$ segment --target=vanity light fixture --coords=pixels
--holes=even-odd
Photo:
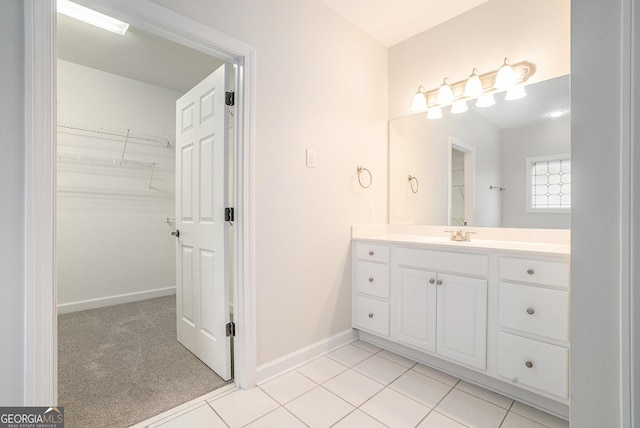
[[[424,88],[421,84],[414,96],[411,108],[411,112],[419,112],[426,111],[427,107],[426,96]]]
[[[427,110],[427,118],[434,119],[442,117],[442,107],[451,106],[451,112],[455,114],[462,113],[468,110],[467,102],[476,99],[476,107],[488,107],[495,104],[495,94],[506,91],[506,100],[517,100],[527,95],[524,86],[527,80],[536,72],[535,64],[525,61],[511,64],[508,58],[505,58],[503,64],[499,69],[479,75],[477,69],[473,67],[472,74],[465,80],[451,83],[449,78],[445,78],[443,83],[436,89],[426,92],[421,85],[414,97],[411,110],[415,112]]]
[[[454,97],[449,79],[445,78],[443,82],[438,91],[437,102],[441,105],[447,105],[453,103]]]
[[[473,68],[472,74],[468,78],[465,84],[463,96],[469,98],[478,97],[483,94],[483,90],[482,83],[477,73],[477,69]]]
[[[442,115],[441,108],[439,107],[430,107],[428,111],[426,117],[428,119],[439,119],[443,117]]]
[[[524,98],[527,95],[524,87],[525,86],[520,84],[520,85],[513,86],[513,87],[507,90],[505,97],[506,100],[516,100]]]
[[[494,85],[494,88],[500,90],[505,90],[510,88],[514,86],[517,82],[516,76],[508,58],[505,58],[503,64],[497,73]]]
[[[493,93],[482,96],[476,102],[476,107],[483,108],[493,106],[495,103],[495,98],[493,94]]]
[[[468,106],[465,100],[460,100],[453,102],[451,109],[451,113],[454,114],[459,114],[467,111],[468,110]]]
[[[547,116],[553,118],[557,118],[567,114],[567,111],[563,110],[558,110],[560,111],[553,111],[547,114]]]
[[[57,12],[61,13],[70,17],[120,35],[124,35],[129,27],[129,24],[88,8],[68,0],[57,0]]]

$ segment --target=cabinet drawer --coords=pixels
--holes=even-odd
[[[356,296],[355,307],[355,326],[360,329],[366,330],[380,335],[389,336],[389,303],[362,296]]]
[[[390,247],[382,245],[377,245],[360,242],[356,244],[356,257],[361,260],[368,260],[388,263],[390,259]]]
[[[356,288],[357,292],[371,295],[387,299],[389,298],[389,265],[362,261],[358,261],[356,265]]]
[[[437,271],[449,272],[482,276],[487,276],[488,272],[488,256],[479,254],[474,254],[455,252],[425,250],[399,247],[394,249],[394,262],[399,265],[406,267],[412,267]]]
[[[569,288],[570,272],[569,263],[548,261],[532,259],[525,259],[502,257],[500,260],[500,279],[509,280]]]
[[[500,326],[544,337],[568,342],[569,338],[569,299],[568,292],[559,290],[546,289],[533,286],[505,283],[500,283],[499,290],[498,318]]]
[[[498,373],[516,385],[524,385],[564,398],[568,398],[568,349],[563,347],[553,345],[505,333],[499,331],[498,338]]]

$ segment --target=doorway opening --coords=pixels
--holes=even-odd
[[[475,170],[475,148],[469,144],[449,136],[448,200],[449,211],[448,220],[450,226],[474,226],[474,192]]]
[[[176,137],[176,101],[216,69],[234,70],[234,65],[133,27],[129,31],[130,40],[113,40],[89,25],[58,14],[57,190],[56,228],[58,331],[58,371],[60,404],[66,406],[69,419],[79,426],[104,418],[104,412],[111,408],[117,413],[105,420],[128,426],[225,385],[231,376],[231,362],[227,361],[228,369],[217,367],[218,376],[193,354],[199,349],[192,343],[179,344],[176,335],[176,313],[182,314],[181,294],[176,301],[176,239],[171,235],[176,225],[175,182],[182,165],[175,163]],[[219,209],[233,205],[232,179],[227,173],[234,161],[232,107],[223,103],[214,108],[224,119],[220,142],[225,158],[220,161],[225,166],[216,178],[225,189]],[[224,279],[224,319],[230,318],[233,265],[229,265]],[[231,73],[225,73],[226,82],[220,93],[234,89]],[[230,359],[230,338],[224,337],[224,326],[217,340],[227,342],[226,350]],[[232,227],[225,225],[223,240],[232,241]],[[173,67],[175,63],[187,66],[189,74]],[[169,70],[159,77],[158,66]],[[130,59],[120,62],[113,61],[116,56]],[[231,245],[226,243],[222,252],[227,253]],[[113,41],[120,43],[112,49],[109,44]]]

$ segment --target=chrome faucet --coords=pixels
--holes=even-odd
[[[459,231],[444,231],[451,234],[450,240],[453,241],[470,242],[471,240],[470,233],[473,233],[471,232],[464,232],[461,230],[457,230]]]

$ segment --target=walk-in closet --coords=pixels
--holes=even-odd
[[[218,68],[222,61],[130,26],[125,36],[111,34],[58,13],[59,53],[57,68],[57,135],[56,262],[58,321],[58,362],[59,404],[65,407],[67,427],[129,426],[227,384],[224,380],[181,344],[176,337],[176,101],[192,87]]]

